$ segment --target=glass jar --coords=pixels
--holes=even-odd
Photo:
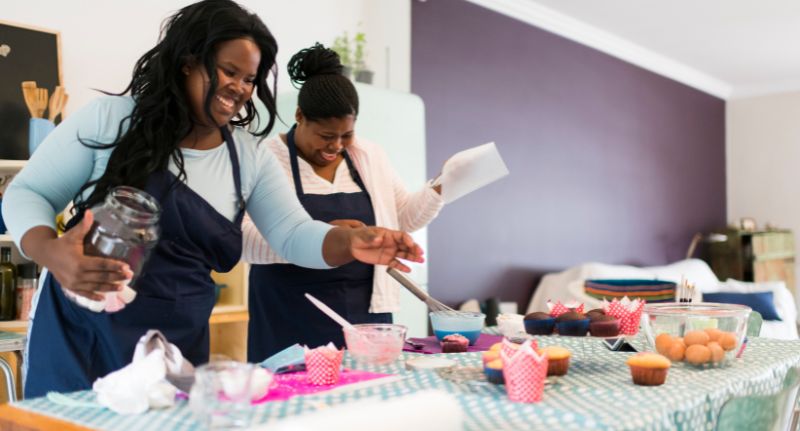
[[[14,320],[16,316],[15,310],[16,294],[15,288],[16,282],[16,268],[11,262],[11,247],[2,247],[0,250],[0,320],[5,321]]]
[[[191,389],[189,397],[189,407],[199,421],[208,429],[227,428],[243,428],[249,426],[252,413],[251,404],[251,388],[254,364],[236,362],[232,361],[219,361],[206,364],[199,367],[195,370],[195,381]]]
[[[18,264],[18,276],[16,288],[16,304],[17,314],[16,318],[19,320],[28,320],[30,312],[33,297],[38,284],[38,269],[35,263]]]
[[[158,222],[161,209],[159,204],[154,197],[145,192],[135,188],[126,186],[118,186],[109,192],[103,204],[92,209],[94,216],[94,223],[84,239],[84,253],[88,255],[111,258],[126,262],[135,276],[130,284],[133,285],[150,253],[157,243],[159,238],[159,229]]]

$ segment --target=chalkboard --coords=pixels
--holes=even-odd
[[[50,95],[57,85],[61,85],[60,48],[60,36],[58,32],[8,22],[0,20],[0,159],[24,160],[29,158],[28,145],[28,124],[30,116],[23,97],[21,86],[22,81],[36,81],[38,88],[47,88]]]

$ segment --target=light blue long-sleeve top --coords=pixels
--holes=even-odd
[[[114,142],[119,126],[132,111],[134,103],[131,97],[105,96],[95,100],[62,122],[39,146],[25,167],[14,179],[8,187],[2,201],[2,212],[9,231],[18,246],[24,234],[30,229],[37,226],[55,227],[55,215],[62,211],[84,184],[101,176],[105,170],[112,149],[98,149],[87,147],[77,139],[102,143]],[[322,243],[331,225],[312,220],[301,205],[273,153],[264,145],[257,145],[258,139],[239,127],[232,130],[240,164],[242,192],[246,202],[246,209],[258,228],[273,248],[289,261],[298,265],[313,268],[329,268],[322,257]],[[227,145],[223,144],[211,150],[182,149],[187,177],[187,185],[207,201],[221,214],[232,220],[237,212],[237,199]],[[171,164],[170,169],[176,173],[176,167]]]

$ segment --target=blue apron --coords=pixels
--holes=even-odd
[[[159,201],[162,211],[159,222],[161,232],[159,241],[133,287],[137,292],[137,297],[121,311],[114,313],[95,313],[75,304],[65,296],[59,283],[50,273],[44,281],[31,327],[28,348],[28,371],[24,390],[26,398],[42,396],[49,391],[65,392],[89,389],[95,380],[130,363],[137,341],[148,329],[158,329],[180,349],[185,358],[195,365],[207,362],[209,354],[209,331],[208,322],[215,300],[214,283],[210,276],[210,270],[229,272],[240,259],[242,243],[241,222],[244,212],[238,155],[231,135],[227,128],[221,128],[229,152],[239,205],[236,219],[231,222],[195,192],[168,171],[151,174],[144,189]],[[71,222],[73,226],[80,217],[75,217]]]
[[[283,349],[296,343],[315,347],[332,342],[340,347],[344,345],[343,333],[340,326],[320,311],[303,296],[308,292],[329,306],[352,323],[392,323],[392,313],[368,313],[372,294],[374,266],[355,261],[336,268],[325,270],[303,268],[290,264],[251,265],[249,277],[249,301],[250,319],[248,325],[248,362],[259,362]],[[287,133],[287,143],[295,189],[300,202],[313,219],[328,222],[338,219],[356,219],[368,225],[375,225],[375,217],[369,195],[346,150],[343,155],[351,176],[362,191],[353,193],[337,193],[322,195],[304,193],[299,171],[294,136],[295,126]]]

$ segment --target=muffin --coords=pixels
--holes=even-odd
[[[534,312],[524,316],[523,322],[527,333],[533,335],[548,335],[552,334],[556,319],[552,317],[547,313],[543,312]]]
[[[495,384],[504,384],[503,367],[501,359],[497,359],[487,363],[484,367],[484,372],[489,382]]]
[[[548,360],[547,376],[562,376],[567,374],[571,355],[570,351],[565,348],[558,346],[549,346],[540,350],[539,353],[547,356]]]
[[[606,315],[605,311],[603,309],[597,308],[599,309],[593,309],[589,311],[586,313],[586,317],[593,321],[597,317]]]
[[[657,353],[642,353],[631,356],[626,362],[630,368],[633,383],[637,385],[650,386],[657,386],[665,383],[669,368],[672,365],[669,359]]]
[[[495,351],[487,350],[489,351],[484,351],[482,354],[482,362],[484,366],[488,363],[494,360],[499,359],[500,359],[500,353],[499,351]]]
[[[588,332],[590,320],[580,313],[574,311],[565,313],[556,318],[556,327],[559,334],[566,336],[585,336]]]
[[[445,336],[442,340],[441,345],[443,353],[460,353],[467,352],[469,341],[467,338],[459,334],[452,334]]]
[[[602,337],[616,337],[619,333],[619,322],[617,318],[607,315],[597,315],[592,319],[590,319],[589,329],[591,336]]]

